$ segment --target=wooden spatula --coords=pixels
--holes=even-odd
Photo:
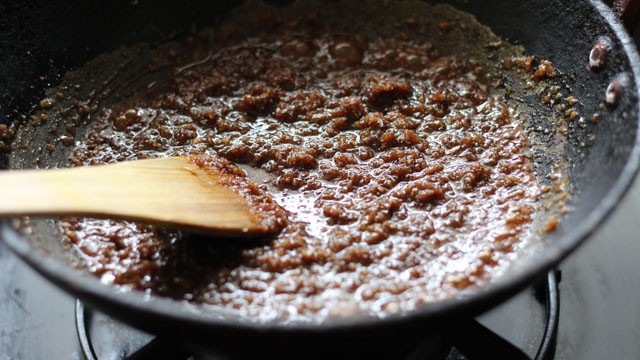
[[[37,216],[82,216],[115,218],[139,221],[229,236],[259,235],[273,232],[273,228],[266,226],[250,207],[247,201],[236,192],[220,182],[221,173],[195,164],[191,158],[171,157],[96,166],[49,170],[0,171],[0,216],[28,215]]]

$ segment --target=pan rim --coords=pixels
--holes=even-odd
[[[623,170],[603,199],[577,226],[575,230],[558,239],[554,247],[548,247],[541,261],[531,261],[526,268],[519,269],[518,273],[490,284],[469,296],[453,298],[429,304],[414,310],[381,318],[371,317],[349,317],[321,322],[261,322],[230,318],[223,319],[188,310],[189,306],[181,301],[156,297],[151,298],[139,292],[123,293],[112,286],[101,283],[98,279],[87,274],[78,275],[79,270],[47,256],[24,240],[6,219],[0,223],[0,236],[11,250],[46,278],[75,295],[87,300],[89,304],[108,302],[121,309],[156,318],[206,328],[221,328],[277,332],[317,332],[350,330],[391,325],[417,319],[441,319],[456,314],[473,315],[486,308],[526,287],[536,278],[547,272],[585,241],[611,214],[631,186],[640,166],[640,131],[637,131],[635,141]],[[590,4],[609,27],[620,43],[629,64],[635,85],[635,96],[640,98],[640,58],[632,39],[610,9],[599,0],[589,0]],[[636,112],[635,124],[640,124],[640,111]],[[637,110],[640,104],[635,103]]]

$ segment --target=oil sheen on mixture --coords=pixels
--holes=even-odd
[[[199,304],[204,308],[265,321],[315,321],[348,316],[385,316],[456,296],[463,290],[485,285],[510,265],[531,237],[541,185],[537,182],[524,125],[514,107],[492,83],[504,68],[506,55],[518,52],[466,15],[445,6],[419,3],[427,16],[396,18],[386,36],[366,34],[366,26],[353,25],[353,31],[338,31],[321,11],[279,8],[274,12],[254,2],[216,28],[159,48],[147,65],[151,80],[128,96],[101,102],[97,110],[83,109],[93,114],[89,127],[72,145],[70,165],[79,166],[175,155],[204,155],[235,164],[284,210],[278,235],[258,240],[214,240],[137,223],[86,218],[68,218],[60,220],[65,237],[81,255],[84,266],[106,283]],[[556,74],[548,62],[522,58],[512,61],[527,81],[540,81]],[[107,60],[137,57],[135,47],[107,56]],[[260,19],[249,36],[240,31],[250,15]],[[462,39],[476,39],[476,46],[455,45]]]

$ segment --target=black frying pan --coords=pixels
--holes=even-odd
[[[572,210],[534,255],[522,261],[514,272],[471,297],[432,304],[414,312],[381,320],[352,318],[316,325],[255,324],[244,320],[203,316],[172,300],[155,298],[147,299],[136,293],[123,294],[74,268],[65,261],[65,251],[54,237],[30,239],[23,238],[6,222],[2,224],[1,234],[6,243],[28,263],[51,281],[88,304],[126,322],[154,333],[241,354],[244,349],[260,346],[283,352],[287,344],[302,344],[313,354],[322,354],[328,343],[341,350],[363,345],[370,349],[396,344],[408,337],[422,338],[426,333],[445,334],[460,320],[494,306],[522,289],[557,264],[593,232],[612,210],[636,174],[640,159],[639,134],[638,81],[640,74],[640,59],[629,37],[613,12],[600,1],[535,0],[520,2],[509,0],[483,1],[447,1],[473,14],[499,35],[524,46],[528,52],[551,60],[561,73],[566,84],[580,101],[585,114],[592,112],[604,98],[605,90],[613,79],[623,79],[621,96],[616,106],[604,110],[598,124],[584,128],[572,126],[567,156],[573,188]],[[199,26],[213,23],[234,4],[184,1],[100,2],[74,1],[18,2],[0,5],[0,122],[22,121],[20,114],[28,114],[45,89],[57,83],[66,70],[79,66],[97,54],[137,41],[158,41]],[[612,44],[604,69],[595,73],[587,68],[588,54],[599,37],[608,37]],[[633,13],[638,7],[620,1],[617,8]],[[591,134],[598,138],[591,146],[583,147]],[[6,166],[8,157],[1,156],[0,165]]]

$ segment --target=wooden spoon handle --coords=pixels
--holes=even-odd
[[[0,198],[0,216],[29,215],[65,215],[122,218],[195,229],[214,228],[219,232],[230,234],[256,232],[260,226],[252,220],[247,202],[233,191],[210,180],[211,176],[204,170],[182,158],[165,158],[88,167],[50,170],[0,171],[0,187],[6,191]]]

